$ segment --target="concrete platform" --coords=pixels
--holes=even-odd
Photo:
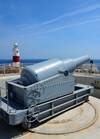
[[[100,137],[100,100],[96,98],[90,96],[90,101],[89,101],[98,111],[98,117],[95,123],[90,126],[89,127],[84,129],[85,130],[80,130],[80,131],[67,134],[55,135],[50,135],[34,133],[23,130],[20,126],[11,126],[6,123],[1,117],[0,120],[0,139],[9,139],[13,138],[22,139],[43,139],[56,139],[54,138],[63,139],[85,139],[99,139]],[[94,119],[95,115],[95,111],[93,107],[89,104],[87,103],[83,103],[85,104],[81,105],[78,107],[64,113],[50,120],[45,122],[46,123],[38,124],[37,122],[33,123],[32,128],[31,130],[34,131],[51,132],[49,133],[65,132],[75,130],[85,126],[86,125],[88,125]]]
[[[21,139],[56,139],[54,138],[63,139],[100,139],[100,99],[90,96],[89,99],[91,101],[89,101],[98,111],[98,117],[96,121],[90,126],[84,129],[77,132],[70,133],[66,134],[54,135],[40,134],[32,132],[26,131],[20,126],[12,126],[8,125],[0,116],[0,139],[10,139],[14,138]],[[70,132],[73,130],[79,129],[87,125],[92,121],[93,121],[95,115],[95,111],[93,107],[87,103],[83,103],[85,104],[81,105],[78,107],[64,113],[52,119],[41,124],[40,124],[36,122],[32,124],[32,128],[31,131],[38,131],[51,133],[64,132]],[[8,80],[12,79],[17,78],[20,76],[18,75],[14,76],[8,76],[0,77],[0,86],[5,87],[5,81]]]
[[[0,87],[4,87],[5,89],[5,83],[7,80],[16,79],[14,78],[19,78],[20,75],[12,75],[8,76],[1,76],[0,79]]]

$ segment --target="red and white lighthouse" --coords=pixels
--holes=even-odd
[[[20,52],[19,51],[17,42],[15,42],[14,45],[14,47],[12,51],[13,61],[13,66],[16,67],[20,67]]]

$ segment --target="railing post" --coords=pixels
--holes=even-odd
[[[90,63],[90,76],[92,73],[92,63]]]
[[[93,60],[90,60],[90,76],[92,73],[92,68]]]
[[[3,64],[4,68],[4,77],[5,75],[5,64]]]

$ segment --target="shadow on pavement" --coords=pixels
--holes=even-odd
[[[16,126],[12,126],[8,124],[0,117],[0,139],[7,139],[16,138],[23,135],[24,134],[28,132],[26,131],[22,128],[22,127],[18,125]]]

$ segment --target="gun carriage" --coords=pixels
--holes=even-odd
[[[25,129],[29,129],[31,127],[31,123],[32,123],[36,120],[39,122],[41,122],[70,109],[81,104],[82,104],[87,101],[90,94],[93,93],[94,89],[92,86],[84,85],[75,83],[75,77],[71,74],[75,69],[77,67],[90,60],[89,56],[84,56],[79,58],[73,59],[62,59],[64,60],[54,59],[48,60],[40,63],[29,66],[24,68],[21,73],[19,78],[7,81],[6,82],[6,89],[5,89],[1,87],[0,90],[0,115],[7,123],[11,125],[15,125],[22,124],[22,125]],[[6,96],[2,98],[1,92],[2,94],[2,90],[6,90]]]

